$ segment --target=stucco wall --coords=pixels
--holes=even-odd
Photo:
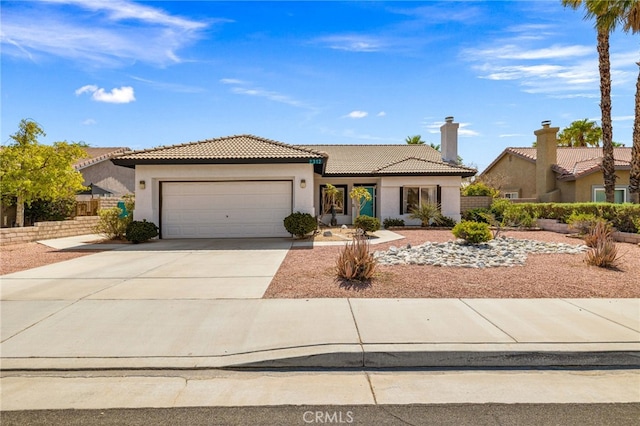
[[[604,186],[604,181],[603,174],[600,172],[596,172],[578,179],[575,183],[575,202],[588,202],[592,201],[592,194],[593,186]],[[615,174],[619,177],[616,181],[616,186],[628,186],[629,182],[630,172],[627,170],[617,170]]]
[[[312,214],[316,214],[314,201],[313,166],[309,164],[281,164],[273,165],[263,164],[241,165],[221,164],[223,165],[137,165],[135,171],[135,183],[145,180],[145,189],[135,188],[136,205],[133,217],[137,220],[145,219],[159,224],[160,186],[160,181],[203,181],[248,180],[293,180],[293,210]],[[306,182],[306,188],[300,188],[300,182],[303,178]]]
[[[483,176],[489,178],[498,183],[502,192],[519,191],[519,198],[536,198],[536,172],[534,163],[511,154],[506,154],[488,171],[483,172]]]
[[[134,192],[135,188],[135,170],[127,167],[118,166],[107,160],[89,166],[80,170],[84,178],[84,185],[87,186],[91,183],[109,191],[116,195],[123,195]]]
[[[400,214],[400,187],[405,186],[430,186],[441,185],[441,211],[443,215],[447,216],[459,221],[461,217],[460,212],[460,194],[461,178],[458,176],[447,176],[443,177],[435,176],[417,176],[413,177],[385,177],[381,178],[380,196],[380,219],[391,218],[400,218],[404,219],[407,225],[420,225],[420,220],[409,219],[407,214]]]

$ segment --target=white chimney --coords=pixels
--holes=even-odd
[[[445,124],[441,126],[441,152],[443,161],[457,164],[458,158],[457,143],[458,145],[458,133],[459,123],[453,123],[453,116],[445,117]]]

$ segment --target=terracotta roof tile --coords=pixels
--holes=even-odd
[[[325,175],[370,175],[374,174],[387,175],[418,174],[445,174],[471,176],[475,174],[475,169],[451,164],[442,161],[440,152],[427,145],[397,145],[303,145],[313,149],[322,151],[328,154],[327,164],[325,170]]]
[[[84,148],[87,154],[86,157],[79,160],[74,164],[74,168],[78,170],[82,169],[96,163],[107,160],[113,157],[131,150],[126,147],[88,147]]]
[[[551,168],[559,174],[558,179],[565,180],[569,180],[577,178],[599,170],[602,160],[602,148],[594,147],[580,147],[576,148],[562,147],[558,147],[557,154],[557,163]],[[631,157],[631,147],[616,147],[614,150],[614,157],[616,169],[625,169],[630,167]],[[507,148],[504,152],[517,155],[530,161],[535,162],[537,157],[537,151],[535,147],[518,147],[516,148]]]
[[[118,159],[131,160],[198,160],[215,159],[219,160],[226,159],[283,159],[324,158],[324,154],[304,147],[289,145],[275,141],[250,135],[235,135],[231,136],[182,144],[136,151],[118,157]]]

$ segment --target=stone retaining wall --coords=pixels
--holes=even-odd
[[[567,234],[571,233],[567,224],[561,223],[554,219],[538,219],[537,222],[538,227],[544,230],[560,233]],[[635,233],[619,232],[614,232],[613,235],[615,241],[636,244],[640,244],[640,234]]]
[[[83,216],[77,217],[71,220],[60,221],[38,222],[33,226],[18,228],[4,228],[0,229],[0,245],[7,245],[31,242],[41,240],[88,234],[94,233],[94,227],[98,224],[99,216]]]

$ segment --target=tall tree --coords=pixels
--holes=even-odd
[[[406,143],[412,145],[421,145],[426,143],[421,139],[421,135],[415,135],[413,136],[408,136],[405,140]]]
[[[629,185],[630,198],[630,202],[638,204],[640,201],[640,72],[639,72],[636,85],[635,104],[635,114],[633,134],[633,142],[631,154],[631,165]],[[636,64],[640,67],[640,61]]]
[[[584,5],[585,14],[584,19],[595,19],[595,27],[597,34],[597,47],[599,63],[601,102],[600,101],[601,114],[603,149],[603,157],[602,166],[606,201],[613,203],[616,177],[613,152],[611,106],[611,79],[609,49],[609,37],[611,32],[615,30],[616,26],[622,22],[632,4],[638,0],[562,0],[562,5],[577,9]]]
[[[587,118],[582,120],[576,120],[558,134],[558,146],[575,147],[586,147],[588,146],[599,147],[600,140],[602,139],[602,129],[593,121],[589,121]]]
[[[52,200],[73,195],[84,188],[82,175],[73,168],[73,163],[87,155],[83,145],[76,143],[56,142],[52,145],[43,145],[38,142],[38,137],[46,135],[37,122],[22,119],[19,125],[19,129],[15,134],[10,136],[14,142],[0,150],[0,192],[3,198],[15,197],[17,201],[17,213],[16,221],[18,226],[24,226],[24,207],[37,200]]]

